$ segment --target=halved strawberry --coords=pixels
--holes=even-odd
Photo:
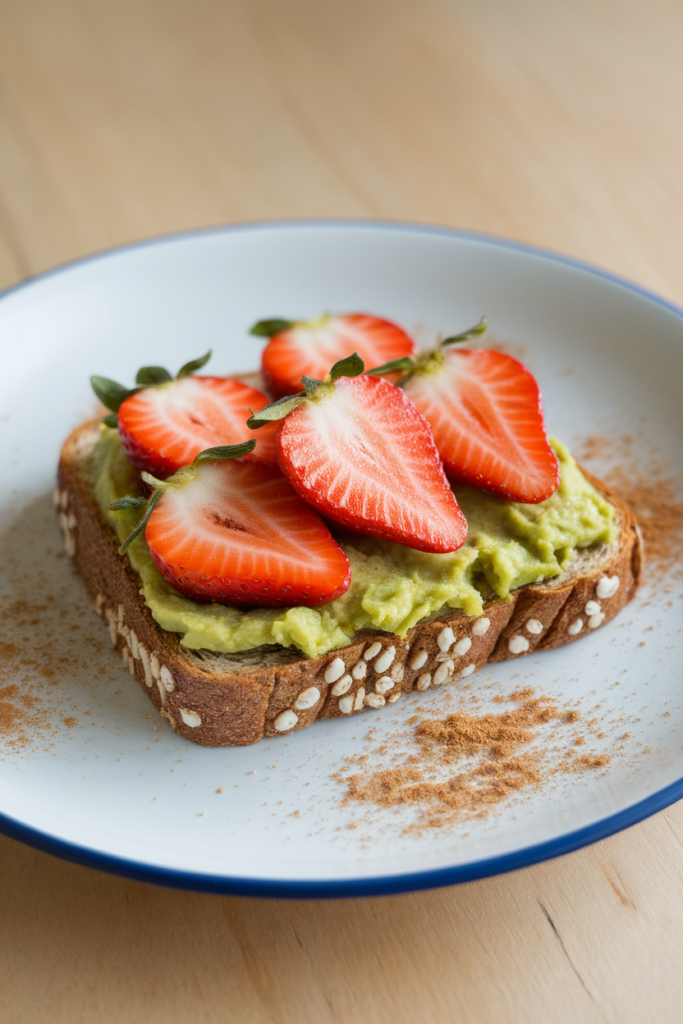
[[[280,400],[247,421],[250,427],[285,416],[276,438],[276,454],[281,468],[294,490],[326,517],[350,529],[426,551],[447,552],[458,549],[465,541],[468,526],[447,481],[427,422],[404,393],[381,377],[361,375],[364,363],[355,355],[335,365],[324,382],[303,378],[307,393]]]
[[[252,333],[271,338],[262,355],[262,373],[269,389],[275,398],[299,392],[302,375],[322,380],[331,365],[355,352],[371,367],[414,353],[416,349],[415,343],[399,326],[385,319],[363,314],[350,314],[337,316],[325,316],[309,322],[292,322],[281,320],[261,321],[252,328]]]
[[[469,483],[514,501],[537,503],[549,497],[559,485],[560,473],[558,461],[546,437],[540,391],[534,376],[516,359],[498,351],[442,348],[427,357],[402,386],[429,423],[447,473],[454,480]]]
[[[123,401],[118,412],[118,425],[124,449],[132,465],[164,478],[192,461],[197,454],[210,446],[234,444],[242,440],[246,431],[245,424],[250,414],[250,407],[257,410],[269,402],[262,392],[233,379],[188,376],[182,379],[142,390]],[[275,428],[269,428],[258,440],[254,451],[244,456],[245,459],[276,465],[274,449]]]
[[[142,478],[157,488],[147,504],[147,513],[122,550],[143,527],[151,555],[163,576],[176,589],[194,600],[229,604],[277,607],[285,605],[317,605],[334,599],[347,591],[351,577],[349,562],[318,514],[296,495],[279,469],[254,462],[232,461],[254,447],[252,443],[208,450],[165,482],[159,481],[145,473]],[[144,499],[126,498],[113,503],[112,508],[126,508],[144,504]]]

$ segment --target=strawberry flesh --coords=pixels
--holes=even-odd
[[[559,463],[546,437],[540,391],[533,375],[516,359],[494,350],[459,349],[443,350],[444,364],[433,372],[417,373],[406,382],[405,391],[428,421],[447,473],[453,480],[471,484],[511,500],[526,503],[537,503],[550,497],[560,483]]]
[[[305,375],[321,381],[335,362],[357,352],[369,369],[401,357],[413,354],[416,350],[415,342],[399,327],[390,321],[364,314],[350,314],[339,316],[325,317],[318,321],[299,323],[287,330],[273,336],[264,350],[262,357],[262,373],[269,389],[275,398],[301,391],[301,377]]]
[[[163,576],[175,589],[195,600],[237,605],[281,606],[292,605],[317,605],[334,599],[347,591],[351,577],[349,562],[318,514],[296,495],[278,469],[266,465],[237,461],[207,461],[189,470],[186,480],[171,484],[163,493],[147,523],[145,535],[153,559]]]
[[[198,453],[210,447],[240,443],[253,436],[246,426],[250,405],[256,412],[269,402],[263,393],[236,380],[222,378],[189,376],[157,387],[147,388],[128,398],[121,404],[118,415],[118,425],[124,449],[133,466],[163,479],[193,460]],[[266,426],[258,433],[256,447],[243,459],[275,465],[274,441],[276,426]]]
[[[430,552],[450,552],[462,546],[468,527],[446,478],[427,422],[403,392],[379,376],[340,377],[335,384],[323,385],[311,401],[306,401],[284,418],[276,439],[277,460],[294,490],[323,515],[349,529]]]

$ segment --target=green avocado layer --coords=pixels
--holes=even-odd
[[[344,596],[315,608],[241,609],[219,604],[198,603],[177,593],[162,577],[153,562],[142,534],[127,549],[131,564],[142,580],[141,593],[155,620],[164,629],[182,634],[181,644],[189,648],[234,653],[267,644],[297,647],[310,658],[348,644],[360,628],[376,628],[403,636],[414,624],[448,609],[461,609],[468,615],[481,615],[483,600],[494,595],[505,599],[514,588],[560,575],[576,550],[596,543],[611,543],[615,537],[614,510],[583,476],[565,446],[552,442],[561,464],[562,482],[552,498],[535,505],[508,502],[469,485],[456,488],[456,494],[469,526],[466,544],[456,552],[445,554],[424,553],[399,544],[341,532],[334,534],[351,562],[352,582]],[[121,542],[131,533],[139,518],[139,510],[110,512],[106,505],[125,494],[140,494],[140,483],[123,450],[117,431],[104,428],[93,457],[93,482],[96,498]]]

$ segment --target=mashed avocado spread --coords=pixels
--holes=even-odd
[[[352,582],[347,592],[337,600],[312,608],[305,607],[240,609],[220,604],[196,602],[178,593],[164,580],[152,560],[142,534],[127,549],[131,565],[141,578],[141,593],[155,620],[163,629],[182,634],[181,644],[189,648],[234,653],[267,644],[295,646],[311,658],[349,643],[359,628],[374,628],[403,635],[420,620],[434,617],[447,609],[461,609],[466,615],[481,615],[484,600],[495,595],[505,599],[514,588],[560,575],[569,562],[575,549],[615,540],[614,510],[581,474],[568,450],[558,442],[551,441],[561,465],[561,485],[552,497],[536,505],[509,502],[470,486],[456,487],[456,496],[469,525],[466,544],[456,552],[445,554],[424,553],[396,543],[334,531],[351,564]],[[139,510],[109,512],[106,505],[126,494],[140,494],[140,484],[124,453],[117,430],[104,428],[93,457],[93,481],[96,498],[121,542],[131,533],[139,518]]]

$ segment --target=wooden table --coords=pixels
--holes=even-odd
[[[605,265],[683,303],[682,7],[673,0],[476,0],[74,0],[0,0],[0,287],[103,248],[165,232],[247,219],[334,215],[409,219],[479,229],[538,243]],[[194,895],[130,882],[64,863],[6,839],[0,840],[0,1016],[9,1022],[299,1022],[630,1022],[683,1020],[683,808],[680,804],[609,840],[553,862],[480,883],[408,896],[333,902],[283,902]]]

